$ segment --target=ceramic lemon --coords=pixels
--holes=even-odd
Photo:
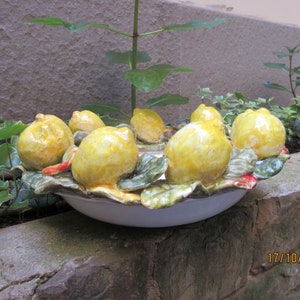
[[[191,122],[204,121],[214,120],[216,119],[222,122],[223,124],[223,119],[221,115],[215,108],[211,106],[207,106],[204,104],[200,104],[195,111],[192,112],[190,119]]]
[[[89,133],[95,129],[100,128],[105,126],[104,122],[103,122],[99,116],[92,112],[88,110],[83,110],[85,111],[74,111],[68,125],[73,133],[77,131],[83,131],[87,133]]]
[[[168,142],[164,151],[164,155],[169,159],[169,163],[166,175],[168,182],[178,184],[186,183],[192,181],[199,180],[204,184],[209,184],[215,182],[224,172],[229,161],[232,148],[230,141],[227,138],[222,129],[210,122],[191,122],[178,131]]]
[[[261,108],[255,111],[249,109],[237,116],[233,123],[231,133],[231,139],[234,146],[238,148],[252,148],[257,155],[259,160],[271,156],[278,155],[282,150],[285,144],[286,132],[282,122],[277,117],[273,115],[266,108]]]
[[[146,143],[158,143],[162,141],[165,129],[165,125],[159,114],[154,111],[150,109],[142,109],[136,108],[133,113],[133,117],[131,118],[130,123],[134,130],[138,139]]]
[[[73,134],[67,125],[59,118],[53,115],[37,114],[34,122],[29,125],[19,136],[17,148],[20,159],[26,168],[30,170],[41,170],[45,167],[51,165],[61,162],[63,156],[65,152],[74,142]]]
[[[115,185],[121,176],[132,172],[134,169],[138,160],[138,149],[135,143],[133,132],[127,127],[118,128],[107,126],[93,130],[87,137],[85,137],[79,146],[75,156],[72,161],[72,173],[75,180],[80,184],[88,188],[104,185],[112,186]]]

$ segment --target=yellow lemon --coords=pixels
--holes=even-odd
[[[204,104],[200,104],[195,111],[192,112],[190,119],[191,122],[203,121],[216,120],[214,119],[220,120],[223,124],[223,119],[221,115],[215,108],[211,106],[207,106]]]
[[[73,133],[77,131],[83,131],[87,133],[89,133],[95,129],[100,128],[105,126],[104,122],[101,119],[98,115],[88,110],[83,110],[85,111],[74,111],[68,125]]]
[[[169,161],[166,177],[169,182],[177,184],[189,182],[190,181],[199,180],[204,184],[209,184],[215,182],[224,172],[229,161],[232,148],[230,141],[229,141],[221,128],[209,122],[192,122],[182,128],[172,136],[168,142],[164,151],[164,155],[168,157]]]
[[[162,119],[159,114],[154,111],[150,109],[142,109],[136,108],[133,113],[133,117],[131,118],[130,123],[134,130],[138,139],[144,142],[149,143],[158,143],[163,139],[163,135],[166,128],[164,123]]]
[[[119,128],[107,126],[96,129],[83,139],[72,162],[72,173],[75,180],[79,183],[86,187],[93,187],[101,185],[114,185],[119,180],[121,176],[132,172],[133,171],[138,160],[138,149],[135,143],[133,132],[129,128],[125,127]]]
[[[29,125],[19,136],[17,148],[20,159],[26,168],[32,170],[41,170],[45,167],[60,163],[65,152],[74,142],[73,134],[67,125],[59,118],[53,115],[37,114],[34,122]]]
[[[261,108],[255,111],[249,109],[237,116],[233,123],[231,133],[231,139],[234,146],[238,148],[252,148],[260,159],[272,156],[277,155],[281,152],[285,144],[286,134],[285,128],[282,123],[277,117],[273,115],[266,108]]]

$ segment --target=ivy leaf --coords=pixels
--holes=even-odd
[[[132,63],[132,51],[123,52],[109,51],[107,52],[106,53],[106,59],[109,64],[127,64],[131,65]],[[146,51],[139,51],[137,54],[137,63],[141,63],[151,61],[151,57],[149,55]]]
[[[273,83],[267,82],[265,82],[264,85],[265,87],[275,89],[277,90],[288,91],[288,89],[281,85]]]
[[[176,24],[163,26],[162,29],[166,31],[167,30],[172,30],[176,31],[185,32],[193,29],[200,28],[207,29],[211,29],[221,24],[226,22],[227,20],[223,18],[217,18],[210,22],[208,22],[200,20],[193,20],[183,24]]]
[[[0,125],[0,139],[8,139],[12,137],[13,135],[17,135],[23,131],[23,130],[28,126],[21,121],[14,122],[16,121],[5,121],[4,123]]]
[[[189,68],[185,67],[180,67],[174,66],[167,64],[158,64],[160,65],[155,65],[143,70],[139,69],[126,71],[123,76],[128,79],[135,86],[139,89],[144,92],[148,92],[157,88],[160,86],[168,75],[173,72],[192,72],[193,70]]]
[[[177,105],[187,104],[189,102],[189,98],[187,97],[182,96],[178,94],[163,94],[161,96],[147,100],[146,105],[149,108],[155,106],[164,106],[172,104]]]

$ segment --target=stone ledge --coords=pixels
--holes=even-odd
[[[269,253],[296,253],[300,258],[300,215],[300,154],[293,154],[282,172],[269,180],[262,181],[235,206],[219,215],[204,221],[183,226],[159,229],[130,228],[112,225],[91,219],[75,211],[7,228],[0,230],[0,299],[149,299],[273,299],[300,299],[300,262],[288,262],[286,257],[284,262],[269,262]]]

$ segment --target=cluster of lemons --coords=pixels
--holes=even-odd
[[[114,185],[125,174],[129,174],[134,170],[139,158],[139,150],[136,142],[136,138],[146,143],[159,143],[166,130],[165,124],[159,115],[152,110],[136,108],[130,122],[131,127],[119,127],[106,126],[99,116],[89,111],[78,111],[74,112],[68,124],[53,115],[38,114],[34,122],[29,125],[20,135],[18,143],[18,151],[21,161],[28,170],[39,170],[62,162],[64,154],[74,147],[74,133],[78,131],[85,131],[87,135],[80,144],[72,161],[71,168],[74,179],[80,184],[86,187],[93,187],[101,185]],[[285,129],[280,120],[266,109],[248,110],[240,114],[235,120],[231,129],[230,136],[226,133],[223,119],[218,111],[213,107],[202,104],[190,115],[190,122],[175,133],[167,142],[163,153],[168,159],[168,167],[166,173],[166,178],[169,183],[180,184],[196,180],[200,180],[205,184],[213,183],[223,174],[228,164],[233,146],[239,148],[252,148],[260,159],[280,154],[285,145]]]

